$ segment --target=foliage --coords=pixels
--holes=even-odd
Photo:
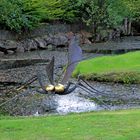
[[[1,0],[0,3],[0,15],[1,15],[0,19],[0,23],[11,29],[11,30],[20,31],[23,29],[31,29],[37,26],[41,21],[46,20],[55,20],[62,19],[65,17],[68,21],[72,17],[74,16],[72,11],[68,12],[65,9],[66,5],[68,5],[68,0],[63,1],[63,4],[61,0],[38,0]]]
[[[108,23],[108,16],[107,9],[106,0],[78,0],[77,5],[79,5],[79,12],[80,12],[82,16],[81,17],[84,23],[85,21],[86,25],[92,26],[95,30],[94,29],[95,34],[98,29],[98,27],[106,27]]]
[[[136,20],[140,18],[140,1],[138,0],[108,0],[108,5],[107,3],[108,7],[107,10],[109,14],[109,22],[111,26],[116,26],[121,25],[122,21],[123,23],[124,18],[127,18],[131,20]]]
[[[49,21],[61,20],[65,22],[70,21],[68,22],[73,22],[79,20],[81,20],[95,29],[94,32],[98,31],[101,27],[103,28],[114,27],[122,24],[122,22],[124,18],[128,18],[132,20],[140,20],[140,1],[138,0],[74,0],[76,1],[70,0],[1,0],[0,3],[0,25],[6,26],[8,28],[12,30],[19,31],[23,30],[24,29],[31,29],[37,26],[39,23]]]
[[[134,110],[127,110],[113,111],[97,112],[85,113],[77,114],[73,114],[65,116],[58,116],[36,117],[20,117],[16,118],[12,117],[0,117],[0,132],[1,140],[20,140],[18,139],[27,140],[37,140],[35,139],[44,140],[48,139],[51,140],[81,140],[85,139],[86,140],[90,139],[93,140],[93,139],[98,140],[110,140],[114,139],[119,140],[134,140],[139,139],[140,135],[140,112],[139,108]]]
[[[4,24],[5,25],[12,30],[20,31],[23,28],[27,28],[31,29],[38,24],[41,19],[43,15],[44,14],[43,9],[40,8],[41,5],[39,5],[37,0],[29,0],[31,1],[25,0],[1,0],[0,3],[0,12],[1,16],[0,19],[0,23]]]
[[[67,9],[71,8],[67,6],[70,4],[68,0],[49,0],[45,1],[47,0],[41,0],[44,2],[41,2],[46,4],[45,7],[45,13],[46,17],[45,15],[44,20],[49,20],[47,21],[56,20],[62,20],[60,19],[70,20],[72,16],[73,17],[74,16],[73,13],[73,11]]]
[[[105,81],[121,82],[126,83],[140,83],[140,61],[139,63],[140,57],[140,51],[136,52],[133,52],[121,55],[113,56],[106,56],[98,58],[96,58],[80,62],[77,67],[73,74],[75,76],[79,74],[82,75],[84,75],[84,77],[90,80]]]

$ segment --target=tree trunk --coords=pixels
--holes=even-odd
[[[133,21],[129,20],[128,27],[128,35],[131,35],[131,28],[132,22]]]
[[[125,18],[124,21],[124,34],[127,35],[128,31],[128,18]]]

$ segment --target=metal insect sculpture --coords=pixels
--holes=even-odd
[[[61,81],[55,85],[54,80],[54,56],[48,65],[46,67],[46,71],[48,78],[50,82],[51,83],[46,86],[44,86],[42,82],[41,77],[39,73],[37,73],[37,77],[40,85],[42,89],[41,91],[37,89],[38,93],[45,94],[52,93],[62,95],[64,95],[72,93],[77,87],[81,89],[90,94],[92,94],[91,93],[95,95],[94,97],[97,100],[102,104],[103,104],[105,108],[109,109],[109,107],[100,99],[98,99],[97,95],[96,97],[97,93],[99,95],[104,94],[104,92],[99,91],[91,86],[88,82],[81,78],[79,74],[79,76],[77,82],[77,83],[70,82],[69,80],[73,71],[75,68],[78,62],[82,61],[82,51],[80,46],[79,46],[75,35],[71,34],[70,33],[69,37],[68,58],[68,63],[65,74],[64,75]]]
[[[82,61],[82,51],[79,45],[78,44],[77,40],[75,35],[71,34],[70,36],[69,34],[69,39],[68,56],[68,64],[66,68],[66,70],[62,79],[60,82],[55,84],[54,81],[54,62],[55,60],[53,56],[49,64],[46,65],[46,71],[48,78],[48,79],[50,83],[46,85],[44,85],[43,81],[42,83],[41,74],[40,72],[37,72],[37,75],[32,77],[32,78],[27,81],[21,86],[17,87],[16,90],[19,91],[22,89],[23,89],[35,81],[38,80],[39,83],[41,87],[41,90],[37,89],[37,92],[41,94],[53,94],[64,95],[72,93],[77,87],[81,89],[90,94],[92,94],[91,93],[95,95],[94,98],[102,103],[107,108],[109,108],[105,103],[96,97],[96,95],[100,94],[104,94],[105,93],[101,92],[94,88],[86,81],[79,76],[77,82],[75,83],[69,81],[69,80],[74,69],[78,62]],[[13,98],[14,99],[18,97],[23,94],[20,94],[10,99],[10,102]],[[8,102],[9,100],[0,105],[1,106]]]
[[[42,89],[42,91],[38,90],[39,93],[46,94],[51,92],[57,94],[61,95],[65,95],[70,93],[75,90],[76,86],[74,83],[70,82],[69,83],[69,78],[70,78],[73,71],[78,62],[82,60],[82,51],[80,47],[76,41],[76,36],[72,36],[68,38],[70,38],[70,41],[68,51],[69,52],[68,55],[68,63],[65,74],[64,75],[61,81],[55,85],[54,80],[54,56],[52,59],[49,64],[46,65],[46,70],[48,78],[50,82],[50,84],[49,84],[45,87],[42,82],[41,78],[40,73],[37,73],[37,77],[40,85]]]

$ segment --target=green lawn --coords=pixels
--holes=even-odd
[[[24,117],[20,118],[8,117],[0,117],[0,140],[140,140],[140,109],[134,110],[113,111],[99,112],[84,113],[78,114],[73,114],[65,116],[33,117]]]
[[[75,76],[77,76],[79,74],[86,78],[90,80],[105,81],[110,81],[128,83],[140,83],[140,51],[135,51],[137,52],[132,52],[120,55],[110,56],[105,56],[91,59],[80,62],[76,68],[73,74]]]

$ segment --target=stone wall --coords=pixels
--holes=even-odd
[[[85,26],[85,25],[81,23],[75,24],[64,24],[58,23],[56,24],[43,24],[37,28],[31,31],[28,31],[18,34],[17,33],[4,30],[0,30],[0,55],[16,53],[17,52],[22,52],[35,50],[40,49],[54,49],[57,47],[64,47],[68,45],[68,42],[67,33],[72,31],[73,32],[78,34],[80,38],[80,43],[83,44],[90,44],[93,42],[99,42],[108,40],[113,39],[120,36],[120,34],[119,30],[102,30],[100,33],[96,34],[96,38],[94,40],[93,38],[93,34],[91,34],[91,32],[92,28],[89,28]]]
[[[79,33],[81,33],[83,29],[88,29],[82,24],[42,24],[41,26],[37,28],[32,31],[30,31],[19,34],[12,32],[4,30],[0,30],[0,55],[5,54],[9,54],[17,52],[22,52],[35,50],[40,49],[52,49],[56,47],[63,47],[68,45],[68,42],[67,33],[72,31],[73,32],[81,34]]]
[[[31,31],[25,32],[24,32],[21,34],[19,34],[5,30],[0,30],[0,40],[16,40],[28,38],[40,37],[46,35],[51,35],[49,34],[54,35],[60,33],[64,33],[72,31],[73,32],[78,32],[84,28],[84,29],[86,28],[85,25],[81,24],[43,24],[41,25],[35,29]]]

